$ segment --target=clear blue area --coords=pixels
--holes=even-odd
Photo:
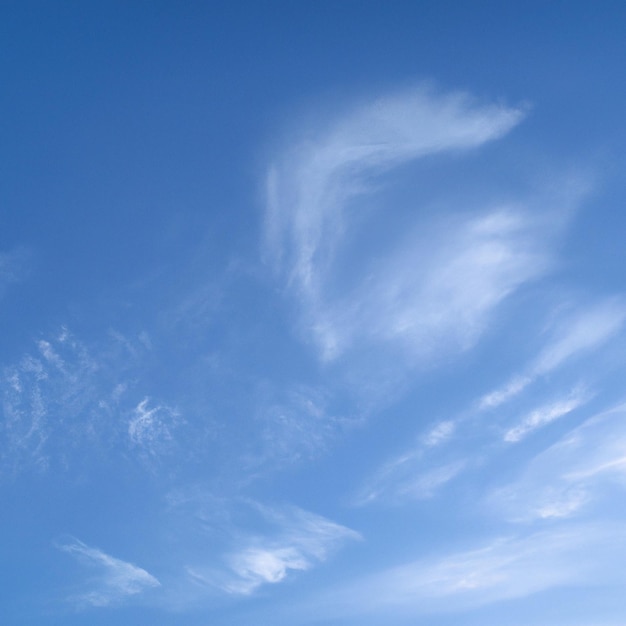
[[[625,610],[626,360],[626,128],[626,6],[621,2],[320,2],[4,2],[0,8],[0,348],[0,623],[10,625],[228,625],[621,626]]]

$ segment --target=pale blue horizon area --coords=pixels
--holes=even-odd
[[[626,546],[626,247],[626,129],[626,8],[620,2],[322,2],[6,2],[0,5],[1,206],[0,221],[0,495],[0,623],[4,625],[130,625],[531,626],[623,626]]]

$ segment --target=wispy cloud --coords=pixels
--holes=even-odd
[[[552,371],[569,359],[602,346],[623,327],[626,316],[626,302],[620,298],[608,298],[576,313],[559,328],[552,342],[539,355],[532,369],[533,374],[539,375]]]
[[[371,273],[366,282],[353,293],[347,307],[334,316],[332,326],[344,338],[356,333],[365,338],[395,342],[409,348],[414,355],[437,359],[440,354],[471,347],[484,330],[494,308],[514,290],[546,269],[548,260],[541,247],[542,235],[528,216],[514,210],[502,209],[462,218],[456,223],[448,223],[442,230],[429,233],[430,242],[417,235],[408,237],[385,262]]]
[[[53,446],[59,443],[58,431],[64,431],[64,439],[75,438],[75,420],[80,416],[84,419],[87,412],[93,409],[93,378],[98,365],[82,344],[64,328],[57,337],[37,340],[35,350],[25,354],[17,363],[5,368],[0,382],[3,404],[3,459],[5,466],[14,471],[33,466],[41,469],[49,466]]]
[[[315,291],[321,268],[318,257],[331,255],[345,203],[349,198],[367,189],[363,177],[406,161],[437,152],[474,147],[503,135],[521,120],[521,110],[497,106],[478,106],[464,95],[440,96],[422,91],[414,91],[383,98],[358,108],[320,133],[315,139],[292,147],[270,171],[268,179],[268,205],[266,217],[266,239],[269,250],[275,260],[293,264],[292,277],[304,292]]]
[[[341,247],[349,240],[350,220],[347,209],[349,203],[372,189],[366,181],[396,165],[427,155],[474,148],[504,135],[523,118],[522,110],[498,105],[482,105],[461,94],[443,95],[419,89],[389,96],[359,107],[312,138],[290,147],[273,165],[268,176],[268,198],[265,224],[266,248],[276,267],[287,272],[289,285],[298,295],[308,329],[326,360],[338,357],[359,337],[380,340],[400,340],[422,355],[440,348],[447,339],[458,348],[469,346],[482,330],[487,313],[514,289],[542,272],[547,264],[535,223],[516,207],[500,207],[447,222],[438,232],[424,236],[424,224],[417,224],[397,249],[350,285],[342,297],[332,296],[328,287],[333,278],[334,262]]]
[[[137,566],[109,555],[97,548],[91,547],[76,539],[56,545],[59,549],[70,554],[95,573],[88,581],[88,586],[87,590],[71,597],[70,600],[79,608],[84,608],[88,606],[101,607],[117,604],[126,600],[130,597],[160,586],[160,582],[153,576],[145,570]]]
[[[321,389],[302,385],[295,385],[287,389],[275,390],[265,389],[259,402],[256,418],[260,431],[256,441],[252,445],[252,449],[245,459],[246,467],[253,473],[263,468],[275,469],[282,468],[296,462],[315,458],[322,454],[344,433],[360,423],[360,419],[336,414],[331,405],[331,397]]]
[[[100,344],[84,342],[67,328],[63,326],[56,334],[43,337],[35,341],[33,347],[14,363],[5,367],[0,376],[0,396],[3,404],[0,418],[0,461],[4,474],[16,475],[23,471],[67,468],[69,464],[89,462],[97,457],[109,456],[114,448],[118,451],[130,448],[144,458],[153,458],[173,447],[177,427],[184,422],[179,414],[165,403],[152,402],[146,397],[138,402],[134,390],[137,365],[141,363],[144,340],[140,338],[132,342],[120,333],[112,333]]]
[[[514,377],[502,387],[488,393],[479,400],[479,409],[485,409],[494,408],[499,406],[521,393],[534,379],[530,376],[518,376]]]
[[[294,506],[272,507],[249,501],[247,510],[258,515],[255,532],[241,527],[229,527],[228,531],[233,537],[231,549],[221,555],[222,567],[215,562],[187,566],[187,571],[192,581],[213,590],[218,589],[229,594],[250,595],[264,585],[277,583],[286,579],[290,572],[307,570],[324,561],[346,541],[360,539],[359,533],[325,518]]]
[[[530,522],[538,519],[565,518],[581,513],[585,506],[601,498],[612,485],[623,485],[626,475],[626,407],[622,405],[589,419],[563,436],[561,440],[538,455],[528,464],[519,479],[491,494],[490,501],[513,521]]]
[[[419,560],[369,576],[331,592],[316,600],[331,616],[384,615],[418,615],[426,613],[460,611],[509,599],[520,598],[561,586],[584,584],[597,581],[612,582],[622,578],[620,563],[624,556],[623,551],[624,530],[618,526],[606,525],[577,525],[521,536],[500,537],[485,544],[479,548],[438,558]]]
[[[458,459],[445,463],[440,459],[434,460],[430,453],[431,449],[442,445],[452,438],[458,426],[456,420],[444,420],[437,423],[411,448],[384,463],[359,491],[354,501],[357,506],[380,501],[395,502],[416,499],[425,499],[433,496],[437,491],[461,472],[467,464],[464,460]]]
[[[151,457],[157,456],[165,451],[171,446],[173,439],[173,432],[180,420],[180,416],[176,410],[162,405],[150,406],[150,398],[144,398],[132,411],[128,424],[128,435],[132,444]]]
[[[498,407],[521,393],[536,379],[553,371],[575,358],[600,348],[623,328],[626,317],[626,303],[620,298],[613,297],[602,300],[577,310],[561,320],[552,337],[528,367],[525,373],[515,376],[501,388],[495,390],[483,396],[479,402],[479,409],[485,409]]]
[[[254,538],[251,545],[228,555],[227,562],[235,577],[223,586],[230,593],[250,594],[264,584],[281,582],[291,570],[307,570],[323,560],[343,542],[349,539],[359,539],[358,533],[320,516],[297,509],[288,509],[277,515],[273,510],[271,517],[282,527],[275,538]]]
[[[452,436],[456,428],[456,424],[454,420],[444,420],[435,425],[426,435],[423,439],[423,443],[428,447],[432,447],[437,446],[446,441]]]
[[[507,430],[504,435],[504,440],[512,443],[520,441],[534,431],[570,413],[585,403],[588,399],[588,395],[581,390],[577,389],[563,399],[543,405],[533,410],[527,415],[521,419],[517,425]]]
[[[467,460],[458,458],[447,462],[429,457],[421,447],[416,448],[394,458],[383,465],[359,492],[353,502],[357,505],[363,505],[378,502],[395,503],[432,498],[441,489],[463,471],[467,465]]]
[[[308,558],[299,549],[292,547],[255,547],[243,550],[229,557],[229,566],[237,577],[234,581],[227,583],[224,587],[226,591],[233,593],[249,594],[264,584],[281,582],[290,570],[307,570],[312,564]]]

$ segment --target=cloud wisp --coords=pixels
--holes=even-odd
[[[352,502],[358,506],[380,502],[391,504],[396,504],[414,500],[426,500],[431,498],[447,484],[459,475],[467,467],[468,463],[465,459],[457,458],[448,462],[441,460],[435,460],[427,455],[427,451],[419,446],[394,458],[383,465],[358,493]]]
[[[482,446],[477,448],[476,443],[471,451],[457,445],[451,450],[441,451],[442,445],[451,443],[451,439],[456,433],[457,439],[463,435],[456,432],[463,425],[476,427],[476,421],[468,422],[467,416],[452,420],[441,421],[433,426],[414,446],[383,464],[355,497],[354,504],[363,505],[375,503],[400,504],[417,500],[426,500],[436,495],[449,483],[468,470],[475,469],[484,462],[488,461],[494,450],[493,445],[498,449],[497,438],[507,444],[519,443],[536,431],[568,415],[583,406],[590,398],[592,394],[577,386],[569,393],[557,399],[542,404],[529,411],[503,431],[499,428],[495,442],[490,435]]]
[[[462,94],[442,95],[421,89],[389,96],[357,108],[309,140],[287,149],[269,170],[265,236],[267,254],[299,300],[306,330],[316,343],[323,360],[334,360],[350,348],[357,340],[402,342],[421,359],[452,344],[455,349],[468,348],[482,331],[488,314],[511,292],[546,269],[547,260],[538,223],[517,207],[502,205],[469,215],[450,210],[450,219],[426,233],[427,227],[416,219],[408,235],[386,257],[373,263],[366,253],[357,262],[370,269],[336,290],[337,257],[351,240],[350,230],[356,208],[350,205],[373,190],[371,181],[391,168],[425,156],[471,149],[503,136],[523,118],[523,110],[510,107],[478,104]]]
[[[251,595],[263,586],[283,582],[292,572],[308,570],[323,562],[345,542],[360,539],[359,533],[325,518],[294,506],[284,507],[271,507],[249,502],[252,512],[259,516],[266,528],[265,532],[230,529],[234,534],[233,546],[221,558],[224,566],[220,568],[215,565],[191,565],[186,568],[190,579],[195,583],[212,590],[220,590],[230,595]]]
[[[441,354],[465,350],[473,346],[486,327],[493,311],[505,298],[527,281],[540,275],[548,267],[548,258],[541,249],[542,236],[531,218],[513,210],[503,209],[463,218],[429,234],[429,242],[419,235],[411,235],[353,292],[347,305],[339,305],[338,313],[330,309],[331,325],[338,337],[336,345],[358,333],[358,338],[400,345],[416,359],[437,361]]]
[[[111,556],[97,548],[91,547],[76,539],[67,542],[58,544],[59,549],[71,555],[88,568],[96,572],[89,580],[88,589],[76,595],[70,596],[70,601],[75,604],[77,608],[102,607],[118,604],[127,600],[132,597],[154,588],[160,587],[160,583],[155,577],[145,570],[133,564]]]
[[[94,411],[95,379],[98,364],[82,344],[64,328],[58,336],[49,340],[41,339],[36,342],[36,350],[27,353],[16,363],[5,368],[0,382],[3,404],[3,453],[0,457],[6,470],[14,473],[26,468],[45,469],[51,464],[55,446],[72,444],[79,433],[76,422]],[[59,431],[63,431],[63,436],[59,437]]]
[[[599,500],[614,487],[623,488],[626,481],[626,405],[621,405],[611,410],[588,419],[581,425],[567,433],[556,443],[530,461],[519,478],[509,485],[497,490],[489,496],[489,501],[512,521],[529,522],[544,519],[568,518],[580,514],[595,500]]]
[[[482,397],[479,402],[479,409],[490,409],[495,408],[509,401],[521,393],[538,378],[556,370],[575,358],[600,348],[621,331],[626,320],[626,303],[620,298],[611,297],[601,300],[589,306],[579,309],[562,321],[550,340],[528,367],[525,373],[516,375],[502,387],[491,392]]]
[[[298,510],[295,519],[287,521],[284,529],[274,538],[256,538],[251,541],[251,545],[228,555],[227,562],[234,578],[223,587],[227,592],[247,595],[255,591],[262,585],[280,582],[292,571],[300,570],[305,571],[324,561],[340,544],[349,539],[359,539],[358,533],[322,517]]]
[[[306,142],[290,151],[270,171],[268,178],[268,204],[266,218],[266,240],[269,251],[275,261],[288,263],[293,268],[291,277],[303,292],[313,296],[319,287],[320,270],[324,267],[319,257],[329,259],[345,205],[350,197],[364,192],[366,188],[365,177],[407,161],[429,154],[475,147],[503,135],[519,122],[523,115],[520,110],[497,106],[477,106],[463,95],[437,96],[420,90],[383,98],[359,108],[334,124],[313,142]]]
[[[504,434],[503,438],[505,442],[515,443],[521,441],[533,432],[567,415],[581,406],[588,400],[588,395],[580,390],[576,389],[563,399],[548,403],[536,408],[525,416],[514,426],[508,429]]]
[[[336,414],[331,406],[329,395],[321,389],[302,385],[296,385],[286,389],[264,389],[255,421],[261,426],[258,439],[252,446],[252,450],[243,461],[251,476],[266,469],[271,470],[282,469],[295,463],[316,458],[328,450],[341,435],[360,424],[361,420]]]
[[[524,535],[506,536],[490,541],[476,549],[436,558],[420,560],[379,572],[326,594],[319,602],[331,616],[384,615],[390,616],[462,611],[505,600],[524,597],[558,587],[624,579],[620,563],[623,556],[624,529],[612,524],[598,525],[589,524],[571,526]]]
[[[148,396],[137,402],[137,376],[141,371],[143,340],[132,342],[120,333],[110,333],[114,342],[107,339],[103,344],[87,344],[63,326],[57,334],[36,340],[34,347],[0,373],[0,398],[3,404],[0,419],[0,475],[14,476],[26,471],[67,470],[70,463],[90,463],[96,458],[110,458],[129,449],[141,460],[151,462],[172,452],[176,447],[185,421],[177,410]]]
[[[153,458],[163,453],[172,446],[173,439],[173,432],[180,421],[180,416],[176,410],[163,405],[150,406],[150,398],[145,397],[133,410],[128,423],[128,435],[132,445],[139,448],[146,455]]]

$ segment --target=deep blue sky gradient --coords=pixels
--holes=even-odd
[[[620,2],[320,2],[4,2],[0,7],[0,377],[0,622],[8,624],[359,624],[619,626],[623,612],[623,485],[621,420],[603,416],[621,406],[626,342],[625,215],[626,6]],[[449,149],[402,150],[430,133],[443,137],[456,123],[474,137],[469,145],[453,139]],[[527,381],[498,405],[484,398],[521,378]],[[441,443],[428,444],[432,428],[453,423]],[[312,246],[312,287],[304,277],[306,245]],[[392,157],[349,156],[386,145]],[[273,171],[278,183],[275,200],[268,191]],[[589,441],[570,455],[568,441]]]

